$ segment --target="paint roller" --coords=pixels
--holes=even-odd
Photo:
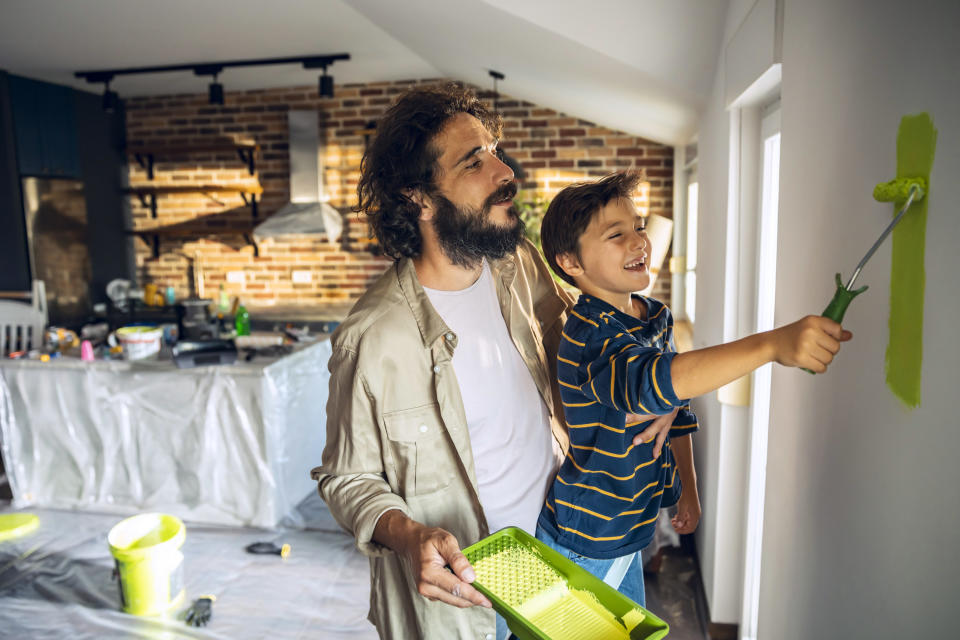
[[[911,177],[909,178],[898,178],[885,183],[877,184],[873,192],[873,198],[879,202],[905,202],[901,208],[890,223],[860,261],[846,285],[843,284],[840,272],[835,277],[837,289],[832,299],[821,315],[841,323],[851,301],[858,295],[867,290],[867,285],[857,289],[852,288],[864,266],[902,218],[913,203],[921,200],[925,197],[927,190],[926,180],[921,177]]]

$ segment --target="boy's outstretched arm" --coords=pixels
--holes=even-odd
[[[677,469],[682,485],[682,492],[677,505],[678,509],[677,513],[672,519],[672,525],[678,534],[688,534],[695,531],[700,520],[701,512],[692,448],[692,438],[690,434],[671,438],[671,448],[677,464]]]
[[[777,362],[786,366],[804,367],[818,373],[824,373],[840,348],[840,343],[851,339],[852,335],[849,331],[843,330],[840,324],[821,316],[808,316],[789,325],[721,345],[680,353],[672,360],[670,372],[675,393],[679,398],[693,398],[712,391],[741,377],[769,362]]]

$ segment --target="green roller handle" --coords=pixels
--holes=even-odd
[[[850,303],[855,297],[868,289],[868,285],[855,290],[848,290],[846,286],[842,283],[841,274],[837,273],[835,277],[837,286],[834,296],[821,315],[831,319],[838,323],[842,323],[843,318]]]
[[[833,298],[824,310],[821,315],[842,324],[843,317],[849,305],[854,298],[868,289],[868,285],[855,290],[850,290],[842,283],[841,274],[837,273],[835,277],[837,288]],[[807,373],[816,374],[811,370],[804,368]]]

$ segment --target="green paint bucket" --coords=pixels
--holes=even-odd
[[[123,611],[130,614],[144,616],[161,615],[182,604],[185,597],[183,582],[183,556],[180,549],[185,539],[185,526],[179,518],[168,514],[147,513],[127,518],[113,527],[108,535],[108,544],[115,559]]]

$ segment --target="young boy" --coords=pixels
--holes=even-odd
[[[809,316],[793,324],[723,345],[677,354],[672,346],[672,317],[664,303],[634,294],[649,285],[644,220],[638,216],[631,198],[640,176],[618,172],[595,182],[572,185],[562,190],[550,204],[542,222],[541,239],[546,260],[556,274],[583,292],[565,324],[558,355],[558,380],[570,435],[570,450],[548,492],[535,535],[641,605],[645,602],[640,551],[652,538],[659,508],[676,503],[682,494],[678,473],[695,486],[689,434],[697,429],[697,420],[687,405],[689,399],[712,391],[771,361],[823,372],[850,333],[828,318]],[[663,447],[660,457],[653,457],[654,444],[633,441],[645,424],[626,418],[637,413],[648,419],[676,412],[670,434],[674,442]],[[678,530],[692,530],[690,519],[699,518],[699,504],[680,504]]]

